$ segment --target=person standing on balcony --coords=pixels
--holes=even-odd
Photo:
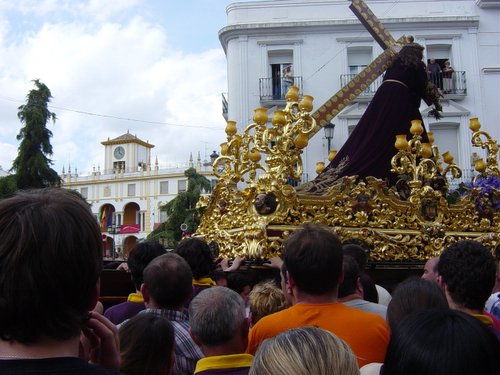
[[[442,90],[443,89],[441,77],[442,77],[442,71],[441,66],[437,63],[435,59],[431,58],[427,66],[427,70],[429,78],[438,88]]]
[[[283,87],[283,97],[287,92],[289,87],[293,85],[294,83],[292,65],[289,65],[284,68],[282,73]]]
[[[443,86],[444,94],[450,93],[454,91],[453,84],[453,74],[454,70],[451,66],[451,65],[448,59],[447,61],[445,61],[442,73],[443,79]]]

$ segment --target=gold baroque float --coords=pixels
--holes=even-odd
[[[442,160],[430,133],[428,145],[421,142],[422,125],[417,121],[412,123],[410,141],[399,137],[395,144],[397,152],[392,161],[392,170],[401,177],[397,185],[389,188],[384,181],[371,177],[357,183],[356,176],[346,177],[336,182],[322,195],[303,194],[288,183],[293,180],[299,181],[302,171],[302,151],[307,145],[310,134],[316,130],[316,121],[311,115],[313,97],[306,95],[299,101],[298,88],[292,87],[286,95],[287,101],[286,109],[275,111],[270,122],[266,109],[256,108],[252,123],[241,134],[237,134],[235,122],[229,122],[226,128],[227,140],[221,146],[221,156],[214,162],[213,169],[219,180],[210,197],[205,197],[197,204],[202,216],[197,235],[205,237],[208,242],[216,241],[223,256],[232,257],[238,255],[253,259],[265,259],[279,254],[283,240],[303,222],[317,222],[327,225],[343,239],[356,238],[365,240],[372,247],[371,258],[376,261],[408,261],[423,260],[440,253],[443,248],[460,239],[474,239],[494,249],[499,243],[500,211],[492,207],[478,208],[480,193],[478,188],[472,188],[455,203],[449,203],[446,198],[448,190],[448,176],[458,177],[462,171],[453,163],[453,157],[445,153]],[[476,160],[476,169],[482,178],[490,176],[500,178],[498,166],[498,145],[487,132],[481,131],[479,122],[476,118],[471,120],[472,145],[486,150],[488,158]],[[491,193],[499,200],[499,191],[494,189]]]

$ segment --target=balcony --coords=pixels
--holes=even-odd
[[[452,73],[452,77],[448,79],[443,77],[442,73],[435,78],[434,82],[442,92],[445,99],[464,99],[467,93],[466,78],[466,71],[456,71]],[[371,100],[373,96],[382,83],[383,81],[383,76],[380,76],[355,99],[355,101],[367,101]],[[340,76],[340,82],[342,88],[349,83],[357,74],[345,74]]]
[[[262,105],[282,105],[286,102],[285,95],[289,86],[291,86],[290,83],[285,81],[281,78],[272,77],[270,78],[259,78],[259,88],[260,100]],[[298,87],[302,94],[302,76],[293,76],[293,85]]]

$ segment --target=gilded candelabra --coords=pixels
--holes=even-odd
[[[498,143],[493,139],[489,133],[480,130],[481,126],[478,118],[471,118],[470,121],[469,127],[473,133],[471,142],[473,146],[485,149],[487,153],[486,162],[481,158],[475,160],[475,168],[482,176],[489,175],[500,177],[500,173],[498,163]]]
[[[411,120],[410,133],[414,136],[408,141],[405,134],[401,134],[396,136],[395,146],[398,151],[391,161],[391,172],[401,175],[407,175],[411,177],[408,183],[412,194],[423,185],[424,181],[432,179],[436,174],[438,168],[435,160],[431,159],[432,153],[431,143],[427,143],[421,142],[423,130],[422,122],[419,120]]]
[[[287,104],[284,110],[275,110],[270,125],[266,108],[256,108],[253,117],[254,122],[247,126],[242,135],[237,134],[236,123],[229,120],[226,129],[227,141],[221,145],[221,155],[214,163],[213,172],[220,180],[230,183],[246,182],[250,188],[257,189],[262,193],[269,193],[284,185],[287,179],[300,180],[303,170],[301,155],[303,150],[308,144],[308,135],[315,127],[316,123],[309,113],[313,107],[311,96],[305,95],[298,101],[299,95],[297,87],[291,86],[286,94]],[[265,163],[260,164],[263,154],[265,158]],[[259,169],[263,173],[258,173]]]
[[[423,127],[420,119],[411,121],[410,133],[414,136],[408,142],[406,134],[397,135],[395,145],[399,152],[391,159],[392,172],[401,175],[409,176],[408,186],[412,189],[411,195],[424,185],[429,185],[440,190],[444,195],[448,188],[448,181],[445,176],[449,173],[454,179],[462,177],[462,172],[458,166],[454,163],[454,157],[448,152],[442,153],[442,160],[447,164],[444,168],[441,162],[439,149],[434,143],[434,137],[432,132],[427,132],[428,142],[422,142]]]

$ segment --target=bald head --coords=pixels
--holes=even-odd
[[[437,282],[438,273],[437,270],[439,259],[439,257],[434,257],[429,259],[426,263],[424,267],[424,271],[421,277],[426,280],[434,282]]]

